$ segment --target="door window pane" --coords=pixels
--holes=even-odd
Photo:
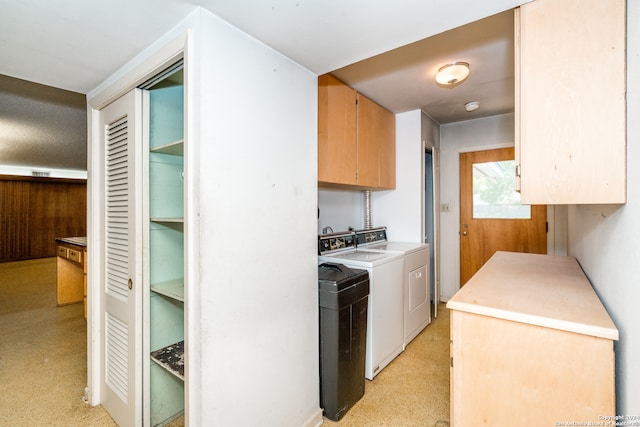
[[[520,205],[520,193],[515,191],[515,160],[494,162],[478,163],[473,164],[473,218],[516,219],[531,219],[530,205]]]

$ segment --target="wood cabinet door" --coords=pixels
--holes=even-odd
[[[322,183],[356,185],[356,167],[357,163],[356,146],[356,91],[330,75],[326,74],[318,77],[318,181]]]
[[[516,157],[519,161],[522,202],[528,204],[624,203],[626,199],[626,137],[625,0],[537,0],[521,6],[515,15],[516,101]]]
[[[357,118],[357,149],[358,185],[366,187],[394,189],[395,185],[395,115],[361,94],[357,94],[358,99]]]

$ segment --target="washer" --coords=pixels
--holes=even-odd
[[[398,242],[387,242],[386,227],[380,227],[372,230],[362,230],[356,231],[356,245],[358,250],[365,251],[402,254],[404,258],[404,268],[403,272],[404,282],[404,335],[403,348],[417,336],[431,321],[430,275],[429,266],[429,245],[424,243]]]
[[[318,259],[319,264],[326,262],[337,263],[353,268],[367,270],[369,275],[370,289],[368,303],[366,345],[365,378],[371,380],[396,357],[404,350],[404,282],[403,278],[404,264],[404,256],[400,253],[365,251],[355,248],[355,232],[341,233],[336,233],[319,237],[319,243],[320,255]]]

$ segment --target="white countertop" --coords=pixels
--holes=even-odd
[[[610,339],[618,340],[618,331],[574,257],[554,256],[508,252],[498,252],[447,302],[447,308],[477,314]]]

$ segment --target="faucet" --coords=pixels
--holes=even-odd
[[[332,234],[335,231],[331,228],[333,227],[327,226],[322,229],[322,234],[326,234],[329,233],[329,229]]]

